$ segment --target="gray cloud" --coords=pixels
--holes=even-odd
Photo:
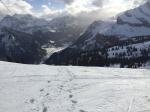
[[[4,15],[11,14],[11,15],[16,13],[19,14],[33,14],[32,10],[32,6],[30,4],[23,0],[4,0],[6,1],[3,0],[3,2],[0,2],[0,14],[1,12],[0,16]]]
[[[93,5],[101,7],[104,5],[106,5],[104,4],[108,2],[108,0],[95,0],[94,2],[93,0]]]
[[[55,0],[58,2],[64,2],[66,5],[67,6],[63,9],[55,11],[50,9],[49,8],[45,6],[44,10],[42,12],[42,16],[45,17],[55,17],[59,16],[72,15],[81,18],[85,19],[87,21],[92,21],[96,20],[101,19],[115,18],[118,14],[122,12],[135,7],[143,3],[146,0]]]
[[[54,1],[58,2],[62,2],[66,4],[70,4],[74,2],[76,0],[54,0]],[[51,1],[53,0],[51,0],[49,0]]]
[[[89,21],[93,21],[99,19],[105,19],[110,18],[115,16],[121,12],[132,8],[141,4],[146,1],[150,1],[150,0],[48,0],[51,1],[62,2],[65,4],[65,8],[63,9],[52,9],[47,6],[49,5],[43,5],[41,11],[39,12],[33,12],[32,7],[27,1],[30,1],[28,0],[5,0],[6,3],[13,13],[24,14],[24,13],[28,13],[36,16],[43,17],[47,17],[50,19],[58,16],[71,15],[81,18],[85,18],[88,22],[87,18]],[[5,7],[1,4],[0,5],[0,15],[4,15],[9,13],[8,12]],[[123,2],[125,3],[122,3]]]

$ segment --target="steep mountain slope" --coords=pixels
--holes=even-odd
[[[131,10],[127,11],[119,16],[117,20],[117,24],[116,24],[113,26],[111,27],[113,28],[108,31],[108,34],[113,35],[118,35],[124,37],[128,37],[141,36],[150,35],[150,7],[150,2],[146,2],[146,3],[139,7]]]
[[[23,32],[12,30],[14,29],[3,29],[0,35],[0,47],[1,55],[0,60],[4,60],[14,62],[20,63],[33,64],[40,63],[41,60],[46,53],[43,49],[41,49],[40,43],[35,39],[33,35],[27,34]]]
[[[149,27],[150,22],[150,18],[149,14],[150,10],[150,2],[148,2],[134,9],[127,11],[123,13],[118,16],[117,21],[97,21],[92,24],[86,31],[74,44],[70,46],[66,49],[51,56],[46,62],[48,64],[58,64],[67,65],[72,64],[70,65],[100,66],[109,66],[112,62],[113,61],[113,64],[121,64],[120,67],[124,63],[123,59],[130,63],[125,63],[126,67],[137,67],[138,62],[138,66],[142,66],[142,63],[146,63],[150,58],[150,53],[149,55],[150,47],[150,25]],[[113,58],[109,56],[109,50],[115,47],[117,47],[127,49],[122,53],[113,53],[114,55],[113,60],[111,60]],[[138,56],[136,57],[128,52],[133,50],[133,49],[138,51],[134,54]],[[133,48],[134,45],[134,47],[139,46],[139,48]],[[128,57],[122,56],[123,55],[128,55]],[[117,49],[117,52],[121,50]],[[140,60],[141,58],[141,61],[137,61],[135,60]],[[131,45],[133,47],[130,49]]]
[[[0,105],[0,112],[132,112],[136,112],[149,111],[150,99],[150,74],[150,70],[142,69],[126,69],[114,68],[76,67],[55,66],[37,65],[25,65],[12,63],[0,62]]]

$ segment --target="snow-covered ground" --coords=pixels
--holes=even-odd
[[[5,62],[0,62],[0,112],[150,112],[150,69],[129,69],[111,68],[73,67],[56,66],[38,65],[26,65],[16,64]]]

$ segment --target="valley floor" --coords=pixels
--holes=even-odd
[[[0,62],[0,112],[150,112],[150,69],[127,69],[113,68],[79,67],[52,66],[42,65],[28,65],[16,64],[4,62]]]

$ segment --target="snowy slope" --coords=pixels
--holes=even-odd
[[[134,9],[129,10],[125,12],[118,16],[117,20],[115,24],[109,27],[109,29],[103,34],[108,35],[116,35],[122,37],[130,37],[139,36],[150,35],[150,2],[146,2],[146,3]],[[99,29],[99,33],[101,33],[101,29]]]
[[[134,112],[150,112],[150,84],[150,70],[142,69],[131,69],[101,68],[74,67],[55,66],[37,65],[39,66],[31,65],[25,65],[9,63],[4,62],[0,62],[0,112]]]
[[[119,46],[121,47],[115,46],[108,49],[108,56],[109,58],[113,58],[117,57],[116,54],[124,54],[124,57],[127,58],[134,58],[139,57],[143,55],[142,52],[143,54],[142,50],[144,50],[148,51],[150,48],[150,41],[146,42],[144,42],[136,44],[133,44],[125,46]],[[130,49],[128,48],[132,48],[132,50]],[[137,50],[134,50],[135,49]]]

